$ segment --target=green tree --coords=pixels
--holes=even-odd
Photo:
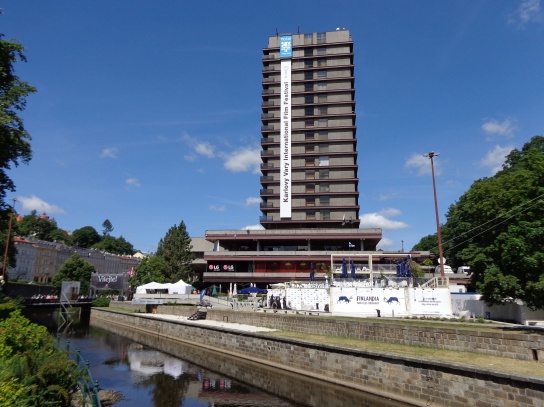
[[[110,219],[106,219],[102,224],[103,230],[103,236],[109,236],[114,229],[112,223],[108,220]]]
[[[428,235],[422,238],[421,239],[412,249],[412,251],[428,251],[432,253],[433,254],[438,255],[438,239],[436,233],[434,234]]]
[[[41,406],[52,405],[69,407],[72,402],[72,397],[77,387],[77,383],[83,377],[76,364],[70,360],[66,353],[60,351],[55,347],[53,337],[49,335],[45,327],[32,323],[21,315],[19,310],[12,312],[8,318],[0,320],[0,406]]]
[[[96,229],[91,226],[87,226],[74,230],[72,234],[71,245],[84,248],[89,248],[96,244],[101,240],[100,236],[96,230]]]
[[[155,256],[145,257],[135,270],[135,275],[129,279],[130,284],[135,287],[152,282],[163,283],[169,282],[166,277],[165,271],[167,268],[167,264],[164,258],[156,255]]]
[[[56,288],[59,292],[63,281],[80,281],[80,292],[85,294],[89,292],[90,286],[91,274],[96,272],[94,266],[84,260],[77,254],[73,254],[60,268],[57,274],[53,277],[51,285]]]
[[[521,299],[531,308],[544,308],[544,212],[544,137],[536,136],[520,150],[515,150],[510,153],[502,170],[492,177],[476,181],[457,203],[450,207],[446,216],[447,221],[443,227],[443,236],[445,257],[455,266],[462,265],[471,266],[473,284],[488,304],[499,304],[510,299]]]
[[[135,252],[132,244],[122,237],[117,238],[107,235],[100,239],[102,240],[91,247],[110,253],[122,255],[133,255]]]
[[[185,223],[182,220],[179,225],[171,227],[163,239],[160,240],[157,250],[156,256],[163,257],[166,263],[165,275],[167,282],[175,282],[180,280],[189,281],[192,273],[191,266],[194,255],[192,252],[191,239],[186,229]]]
[[[18,114],[26,108],[26,97],[37,90],[33,86],[19,79],[14,70],[14,63],[27,60],[24,55],[24,47],[15,40],[5,40],[4,35],[0,32],[0,210],[6,210],[5,197],[7,191],[15,191],[15,185],[6,173],[12,166],[17,166],[21,163],[27,164],[32,156],[30,143],[31,137],[24,127],[23,121]]]
[[[29,237],[31,236],[37,239],[51,241],[50,236],[59,229],[58,228],[55,220],[51,219],[46,219],[38,216],[36,211],[32,211],[29,215],[24,216],[16,225],[17,234],[21,236]]]

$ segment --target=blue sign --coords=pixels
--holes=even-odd
[[[291,58],[292,56],[292,37],[291,35],[287,35],[285,36],[281,36],[280,39],[280,58]]]

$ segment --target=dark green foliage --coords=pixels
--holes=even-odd
[[[21,221],[17,222],[16,228],[18,236],[33,237],[40,240],[51,241],[51,235],[57,231],[58,229],[56,222],[51,219],[46,219],[37,215],[36,211],[32,211],[29,215],[24,216]]]
[[[184,222],[182,220],[179,225],[171,227],[163,239],[160,240],[157,250],[156,256],[161,257],[166,261],[165,277],[167,282],[175,282],[180,280],[189,281],[191,274],[191,263],[195,256],[191,251],[191,239],[186,229]]]
[[[515,150],[510,153],[503,169],[494,176],[476,181],[457,203],[451,206],[446,216],[448,220],[442,229],[445,256],[453,266],[467,265],[471,266],[472,282],[488,304],[499,304],[510,299],[520,299],[533,308],[544,308],[544,136],[535,136],[532,140],[524,145],[521,151]]]
[[[422,238],[412,249],[412,251],[428,251],[432,253],[433,254],[438,255],[438,239],[436,233],[434,234],[428,235]]]
[[[110,303],[110,299],[105,297],[100,297],[92,301],[92,306],[95,307],[109,307]]]
[[[5,197],[7,191],[15,191],[15,186],[12,180],[8,177],[7,172],[13,166],[17,166],[21,163],[27,164],[32,156],[30,143],[31,137],[25,129],[22,120],[17,114],[25,109],[27,96],[37,90],[26,82],[22,81],[15,75],[14,64],[19,61],[26,61],[23,46],[14,40],[5,40],[4,35],[0,33],[0,209],[5,209]]]
[[[63,281],[80,281],[80,293],[84,294],[89,293],[91,274],[96,272],[94,266],[82,259],[78,254],[74,254],[61,266],[58,272],[53,279],[51,285],[56,288],[59,292]]]
[[[116,238],[109,235],[105,235],[101,240],[101,241],[93,245],[92,247],[109,253],[123,255],[133,255],[135,252],[132,244],[122,237]]]
[[[60,351],[55,347],[53,339],[44,327],[32,323],[22,316],[19,311],[14,311],[9,318],[0,321],[0,405],[33,406],[70,406],[72,396],[82,375],[75,363],[70,360],[66,353]]]
[[[91,226],[86,226],[81,228],[80,228],[73,231],[72,236],[71,244],[78,247],[85,248],[89,248],[94,245],[100,242],[101,238],[97,231]]]
[[[103,223],[102,225],[103,229],[103,236],[109,236],[110,234],[114,229],[112,223],[108,220],[110,219],[106,219]]]
[[[168,281],[165,272],[167,268],[166,260],[162,257],[155,255],[143,259],[141,263],[136,267],[134,276],[129,279],[130,284],[135,287],[152,282],[163,283],[174,281]]]

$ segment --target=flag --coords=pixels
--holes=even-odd
[[[348,242],[349,248],[353,248],[356,246],[350,242]]]

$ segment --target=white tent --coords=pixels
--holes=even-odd
[[[182,280],[177,281],[179,282],[173,283],[164,283],[164,284],[153,282],[140,286],[136,287],[136,294],[156,294],[159,289],[161,293],[176,294],[190,294],[192,289],[191,285],[186,283]]]

